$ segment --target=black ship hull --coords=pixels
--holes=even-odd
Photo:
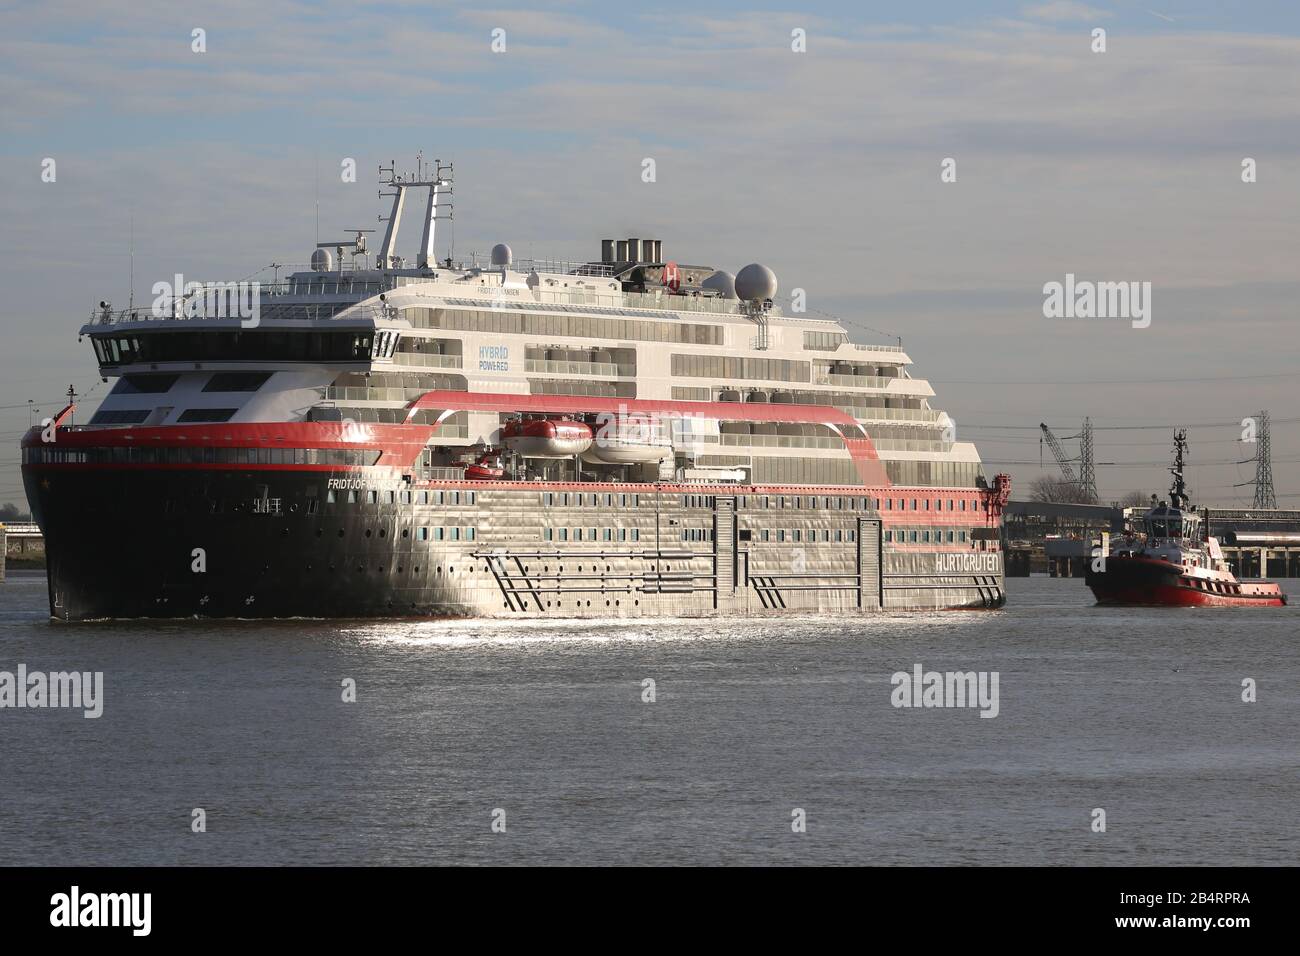
[[[356,471],[30,467],[23,468],[30,503],[46,537],[51,617],[68,621],[125,618],[370,618],[430,616],[685,616],[995,608],[1005,603],[1001,558],[998,552],[894,551],[882,544],[878,514],[834,511],[779,515],[780,523],[823,530],[829,541],[803,548],[759,542],[755,527],[769,515],[734,511],[734,496],[653,494],[587,495],[593,506],[566,512],[540,508],[540,491],[522,485],[474,492],[472,482],[447,483],[441,490],[422,490],[386,468],[360,479]],[[546,532],[554,524],[585,530],[584,540],[560,543]]]

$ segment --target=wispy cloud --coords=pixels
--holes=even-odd
[[[1022,15],[1031,19],[1055,22],[1068,22],[1093,21],[1113,16],[1112,12],[1071,0],[1049,0],[1049,2],[1025,5],[1021,9]]]

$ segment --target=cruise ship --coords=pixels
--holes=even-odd
[[[392,203],[378,248],[371,254],[368,230],[347,230],[347,241],[319,243],[307,266],[262,284],[160,282],[148,307],[99,305],[82,328],[110,390],[90,418],[78,424],[75,401],[23,437],[22,471],[31,508],[46,537],[50,614],[55,619],[475,616],[508,618],[827,614],[1000,607],[1005,601],[1000,519],[1011,488],[1007,475],[985,476],[975,446],[961,440],[901,345],[853,343],[842,324],[778,306],[776,276],[759,263],[730,272],[672,259],[657,238],[604,239],[590,262],[518,261],[502,243],[482,262],[435,257],[437,227],[451,216],[452,167],[435,160],[410,175],[380,169]],[[395,253],[407,200],[422,206],[420,252],[413,262]]]

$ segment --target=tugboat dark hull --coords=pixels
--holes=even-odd
[[[1276,582],[1255,581],[1237,582],[1188,576],[1180,566],[1156,559],[1137,557],[1111,557],[1106,560],[1104,571],[1095,572],[1089,567],[1085,581],[1100,605],[1191,607],[1240,607],[1285,606],[1287,599]]]

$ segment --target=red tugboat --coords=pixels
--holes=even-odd
[[[1142,519],[1140,533],[1111,545],[1108,553],[1099,554],[1088,566],[1086,582],[1100,605],[1156,606],[1284,606],[1288,600],[1277,583],[1265,581],[1238,581],[1225,561],[1217,539],[1201,533],[1201,519],[1189,502],[1183,471],[1187,446],[1185,429],[1175,433],[1175,463],[1170,470],[1173,478],[1168,502],[1154,502]]]

